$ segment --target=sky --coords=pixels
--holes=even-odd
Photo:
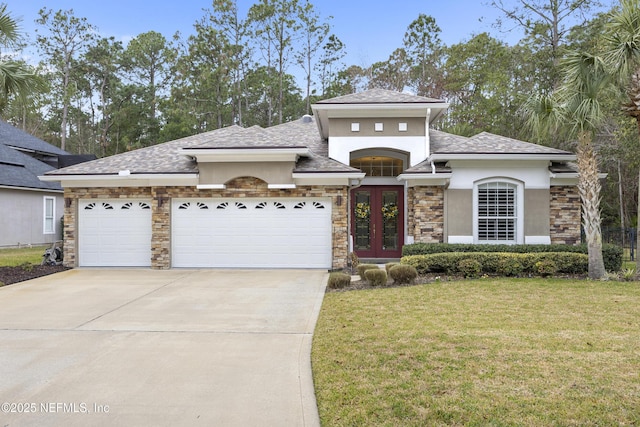
[[[433,16],[442,31],[440,37],[445,44],[450,45],[468,40],[475,34],[489,32],[496,37],[511,43],[516,43],[521,35],[515,31],[508,33],[501,33],[492,26],[500,15],[498,10],[488,5],[488,0],[450,0],[446,1],[418,0],[313,0],[313,4],[322,16],[332,16],[332,31],[346,45],[347,55],[344,62],[349,65],[368,66],[375,62],[386,60],[395,49],[402,46],[402,40],[408,25],[422,13]],[[75,16],[87,18],[88,22],[96,27],[101,36],[113,36],[124,43],[139,34],[153,30],[161,33],[169,40],[177,30],[184,38],[193,33],[193,24],[204,15],[203,9],[210,8],[211,0],[112,0],[106,1],[84,0],[6,0],[8,12],[21,20],[22,29],[31,39],[32,45],[35,40],[35,21],[41,8],[57,10],[73,10]],[[238,0],[239,10],[243,16],[255,0]],[[32,47],[25,54],[36,55]]]

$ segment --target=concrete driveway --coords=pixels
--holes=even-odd
[[[74,426],[97,425],[314,426],[319,424],[311,376],[310,353],[312,334],[324,294],[327,273],[319,270],[210,270],[76,269],[0,289],[0,425],[55,425]]]

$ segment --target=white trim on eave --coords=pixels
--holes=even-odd
[[[350,185],[352,180],[363,180],[366,174],[364,172],[360,173],[330,173],[328,172],[324,173],[318,172],[302,173],[293,173],[292,177],[296,185]]]
[[[19,190],[28,191],[41,192],[62,193],[63,193],[63,190],[50,189],[36,188],[21,187],[17,186],[12,186],[0,185],[0,189]]]
[[[309,149],[305,147],[297,148],[254,148],[238,149],[232,148],[214,149],[196,148],[198,149],[184,148],[180,149],[180,153],[196,159],[198,163],[213,162],[278,162],[297,161],[300,156],[307,156],[309,153]]]
[[[429,159],[431,161],[465,160],[526,160],[549,161],[576,161],[576,156],[572,154],[509,154],[496,154],[474,153],[457,154],[447,153],[441,154],[432,154]]]
[[[62,186],[66,188],[89,187],[140,187],[165,186],[191,186],[195,187],[199,182],[199,176],[197,173],[187,174],[137,174],[133,174],[121,176],[117,174],[101,175],[49,175],[39,176],[39,179],[46,182],[60,182]]]

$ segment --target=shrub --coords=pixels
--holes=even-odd
[[[463,274],[465,278],[474,278],[479,276],[482,271],[482,265],[476,260],[471,258],[467,258],[459,261],[457,267],[458,271]]]
[[[401,284],[408,284],[413,282],[417,278],[418,274],[417,269],[409,265],[396,264],[390,268],[388,272],[390,277],[393,279],[394,283]]]
[[[558,269],[556,264],[553,260],[547,259],[546,259],[535,262],[535,272],[541,276],[546,277],[555,275]]]
[[[625,281],[633,281],[635,280],[636,272],[634,268],[626,268],[621,270],[621,279]]]
[[[356,269],[359,264],[359,259],[356,253],[354,252],[350,252],[352,253],[349,253],[348,261],[348,265],[350,268],[352,273],[356,271]]]
[[[523,265],[520,261],[518,256],[516,256],[521,254],[501,254],[502,256],[498,262],[498,266],[497,273],[504,276],[517,276],[523,273],[524,269]]]
[[[382,286],[386,285],[387,281],[387,275],[386,271],[378,268],[374,269],[369,269],[364,272],[365,277],[368,283],[372,286]]]
[[[364,275],[366,270],[373,269],[379,269],[377,265],[373,264],[359,264],[357,267],[357,271],[359,276],[363,279],[364,279]]]
[[[385,264],[385,270],[389,275],[390,270],[395,266],[400,264],[396,262],[390,262]]]
[[[474,252],[493,253],[497,252],[510,253],[571,253],[588,254],[588,250],[587,245],[583,244],[579,245],[561,245],[557,244],[549,245],[501,245],[479,244],[457,244],[435,243],[416,243],[414,244],[404,245],[402,251],[403,256],[438,254],[455,252],[466,253]],[[606,271],[621,271],[622,265],[623,249],[619,246],[611,244],[603,244],[603,258]]]
[[[415,268],[418,272],[418,274],[425,274],[429,272],[428,257],[423,255],[415,255],[411,256],[403,256],[401,259],[401,264],[411,266]]]
[[[539,274],[535,264],[541,261],[549,260],[554,262],[559,273],[576,274],[585,274],[588,270],[588,258],[587,254],[566,252],[556,253],[499,253],[455,252],[453,253],[440,253],[425,255],[414,255],[401,258],[401,263],[415,267],[419,274],[434,273],[440,272],[449,274],[454,273],[461,273],[466,275],[465,271],[460,271],[460,263],[464,260],[473,260],[480,266],[480,273],[501,274],[499,275]],[[467,267],[472,269],[476,267]]]
[[[350,285],[351,281],[351,276],[345,273],[339,272],[332,272],[329,276],[327,287],[330,289],[341,289],[346,287]]]

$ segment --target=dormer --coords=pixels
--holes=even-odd
[[[398,159],[405,159],[404,168],[415,166],[429,157],[430,151],[429,125],[441,115],[448,108],[448,104],[441,100],[380,89],[374,89],[365,92],[343,96],[321,101],[312,106],[318,128],[322,138],[328,140],[328,157],[348,165],[353,159],[353,153],[381,153],[383,149],[398,154]]]

